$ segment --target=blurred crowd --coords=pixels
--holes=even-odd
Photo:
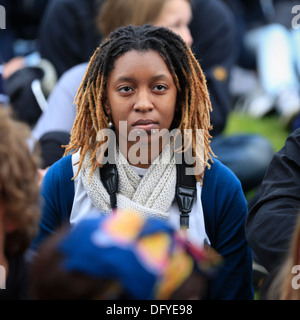
[[[51,166],[63,157],[65,150],[62,146],[69,144],[72,130],[77,113],[76,95],[94,52],[114,29],[130,24],[141,25],[147,23],[166,26],[181,36],[191,49],[204,72],[212,106],[210,117],[211,148],[219,160],[235,174],[244,193],[255,190],[254,199],[248,205],[249,211],[243,231],[253,251],[253,265],[261,266],[263,278],[268,278],[263,298],[278,299],[300,299],[299,294],[287,287],[286,279],[290,265],[300,264],[299,250],[299,225],[296,221],[300,208],[300,165],[299,160],[300,132],[300,18],[296,19],[300,11],[299,1],[267,0],[186,0],[191,7],[192,16],[186,29],[172,21],[160,21],[158,11],[161,0],[144,1],[142,10],[135,12],[136,0],[32,0],[0,0],[0,4],[5,10],[5,28],[0,30],[0,129],[4,142],[0,141],[0,264],[16,277],[26,279],[15,296],[16,282],[9,293],[13,299],[29,298],[22,290],[28,287],[25,262],[19,257],[27,253],[38,227],[38,213],[42,206],[39,191],[45,174]],[[127,220],[117,221],[112,218],[88,220],[73,230],[64,229],[46,243],[43,252],[33,269],[39,276],[33,280],[32,298],[53,299],[58,288],[62,298],[71,299],[160,299],[190,299],[207,296],[207,283],[218,265],[222,265],[222,259],[212,248],[210,254],[188,244],[169,226],[151,220],[145,221],[131,214]],[[236,110],[254,118],[263,118],[274,112],[278,117],[278,126],[283,126],[291,132],[284,148],[275,154],[271,142],[259,134],[244,133],[228,136],[224,133],[230,114]],[[124,258],[129,270],[119,270],[111,257],[114,253]],[[127,247],[122,246],[114,232],[122,232],[121,223],[133,232],[124,236]],[[142,293],[131,277],[130,267],[146,284]],[[108,282],[105,276],[91,269],[90,265],[105,266],[104,273],[114,269]],[[175,276],[175,268],[184,268],[178,261],[178,256],[189,269],[182,278]],[[84,258],[99,254],[104,261],[89,262]],[[75,280],[82,285],[82,291],[78,291],[72,286],[63,290]],[[49,262],[53,263],[53,274],[47,275]],[[11,148],[10,155],[3,153],[6,143]],[[11,189],[6,187],[10,178],[15,184]],[[70,274],[70,269],[80,272],[73,278]],[[109,240],[115,251],[110,252],[107,248]],[[160,239],[152,235],[157,228]],[[161,244],[161,253],[153,253]],[[154,249],[147,245],[147,240],[153,243]],[[192,287],[192,283],[198,281],[199,287]],[[6,283],[14,283],[10,275]],[[148,265],[151,258],[157,265]],[[8,171],[11,177],[1,173]],[[63,261],[64,269],[58,268]],[[221,250],[227,251],[225,243]],[[17,217],[22,213],[24,220]],[[107,225],[112,229],[101,228]],[[193,289],[188,290],[186,283]],[[153,295],[155,283],[157,287]]]

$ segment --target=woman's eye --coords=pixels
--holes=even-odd
[[[163,85],[157,85],[153,88],[156,90],[162,92],[160,91],[165,91],[166,89],[167,88]]]
[[[121,88],[120,87],[119,92],[123,93],[127,93],[132,91],[132,88],[130,86],[126,86]]]

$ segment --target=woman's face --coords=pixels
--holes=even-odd
[[[166,27],[182,37],[183,40],[190,46],[192,45],[193,39],[190,32],[189,25],[191,21],[192,17],[192,12],[190,3],[186,0],[168,0],[163,7],[159,17],[152,23],[156,26],[161,26]]]
[[[107,87],[107,97],[104,103],[106,113],[111,116],[119,141],[120,149],[126,151],[120,144],[122,141],[127,144],[126,147],[128,152],[130,147],[136,143],[136,141],[129,141],[128,138],[130,133],[134,134],[143,131],[144,135],[140,137],[140,141],[148,146],[152,143],[155,143],[155,136],[152,132],[158,132],[163,129],[169,130],[174,118],[177,96],[177,90],[171,74],[163,58],[156,52],[152,50],[144,52],[140,52],[132,50],[119,57],[115,62],[114,68],[108,76]],[[126,124],[126,132],[119,126]]]

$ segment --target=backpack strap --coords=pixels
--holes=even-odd
[[[110,163],[108,160],[99,171],[100,173],[100,178],[104,186],[110,197],[110,200],[111,206],[113,210],[117,208],[117,202],[118,180],[119,180],[117,168],[115,163]],[[113,140],[110,136],[109,141],[109,145],[111,151],[112,149],[115,155],[116,150],[115,149],[114,138]],[[114,134],[115,129],[113,125],[110,128],[110,135]],[[108,154],[108,147],[105,152],[105,155],[107,158]]]
[[[100,178],[104,186],[110,197],[110,201],[112,209],[116,209],[117,205],[117,199],[116,195],[118,190],[118,173],[117,168],[115,164],[111,164],[107,162],[101,169],[100,167]]]
[[[181,228],[189,228],[189,213],[191,212],[194,200],[196,196],[196,180],[194,175],[186,175],[186,168],[189,166],[184,162],[181,164],[176,164],[177,168],[177,174],[176,193],[175,195],[180,212],[181,212],[180,217],[180,224]]]
[[[177,168],[177,175],[176,192],[175,196],[180,212],[180,226],[185,228],[189,228],[189,213],[191,212],[194,200],[196,196],[196,180],[194,175],[186,175],[185,169],[189,166],[184,163],[182,164],[176,164]],[[112,209],[117,209],[117,203],[116,196],[118,189],[118,175],[117,168],[115,164],[106,163],[100,170],[100,177],[103,184],[105,188],[110,196],[110,200]]]

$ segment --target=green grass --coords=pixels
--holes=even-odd
[[[275,152],[281,149],[284,145],[287,137],[290,131],[281,124],[278,115],[274,113],[259,119],[250,117],[249,115],[235,111],[233,111],[230,116],[225,130],[225,135],[248,133],[259,134],[265,137],[269,140],[272,145]],[[249,190],[245,195],[247,200],[250,201],[255,196],[257,189]]]
[[[286,128],[280,123],[279,118],[277,114],[272,114],[265,117],[259,119],[253,118],[248,115],[234,111],[233,111],[230,116],[225,130],[225,134],[231,135],[232,134],[243,133],[247,133],[260,134],[268,139],[273,146],[275,152],[282,148],[288,135],[290,131]]]

